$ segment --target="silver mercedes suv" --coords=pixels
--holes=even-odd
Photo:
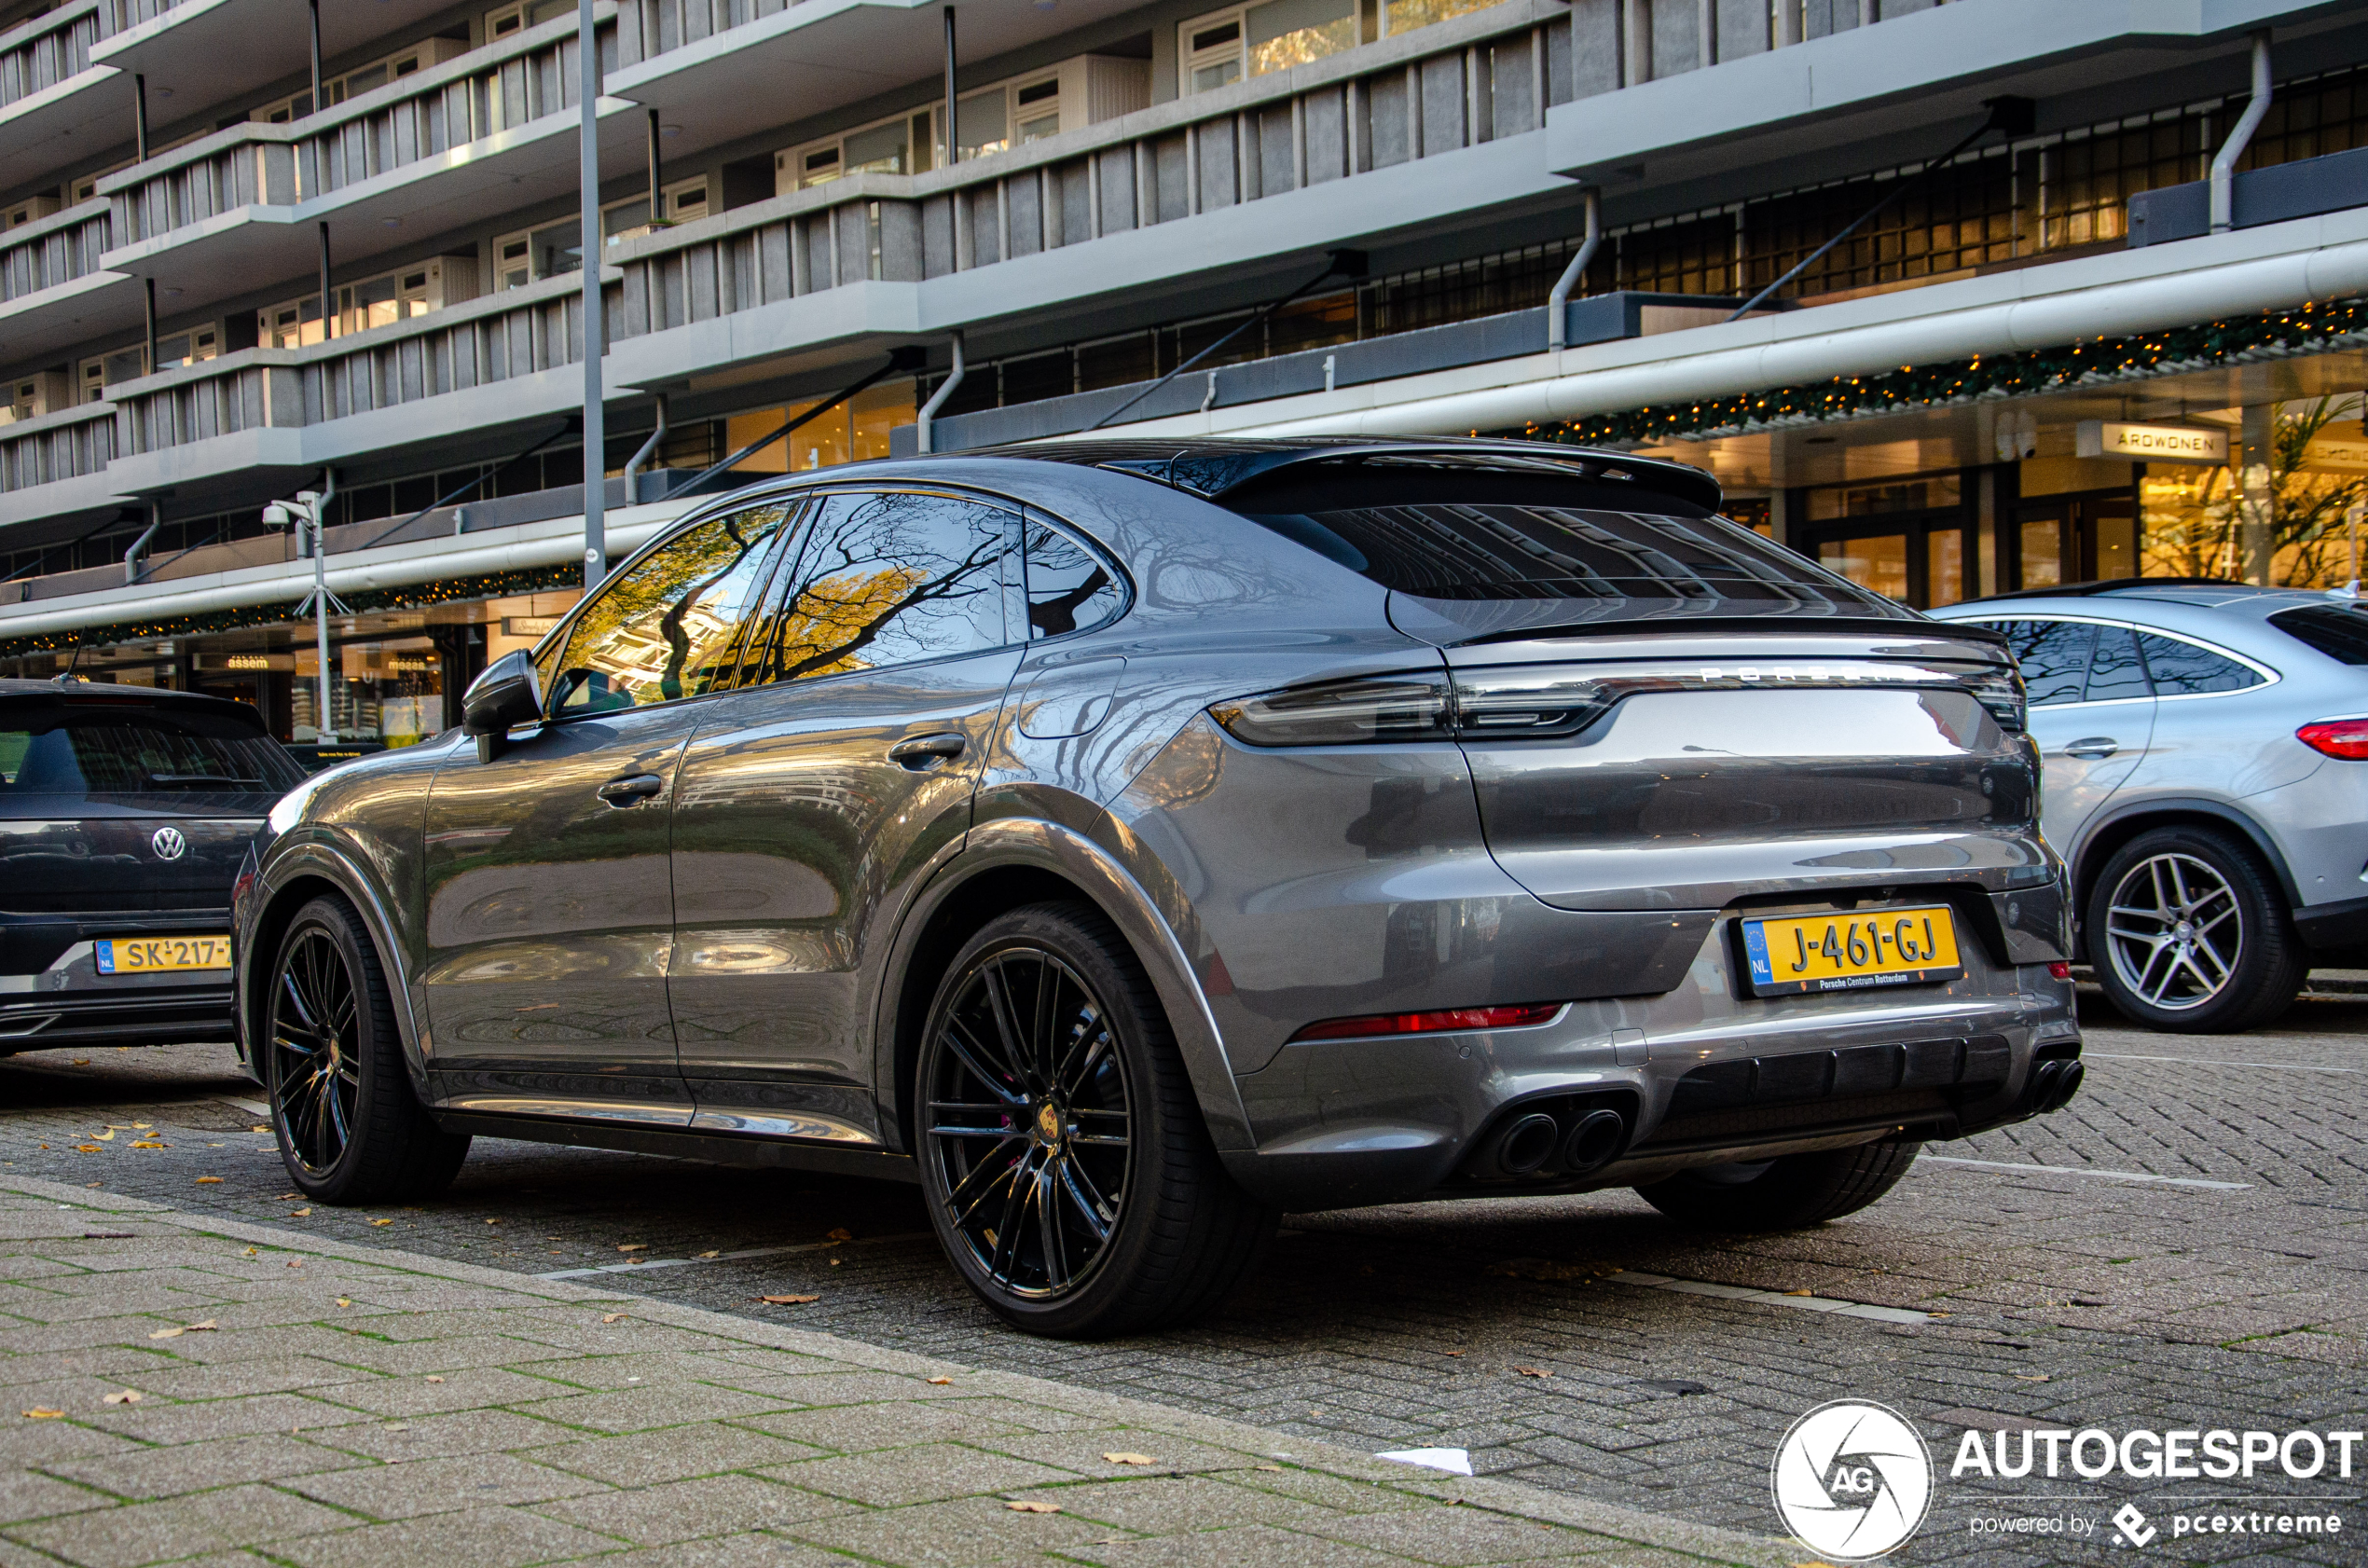
[[[2081,1081],[2060,866],[2044,843],[2021,687],[1999,633],[1926,621],[1724,519],[1708,475],[1624,455],[1525,443],[1312,440],[1082,444],[856,465],[757,484],[698,509],[626,560],[535,649],[499,659],[467,694],[464,730],[315,777],[281,805],[242,882],[236,920],[241,1053],[266,1086],[292,1179],[324,1203],[379,1202],[434,1190],[483,1134],[916,1180],[953,1266],[1007,1320],[1037,1333],[1098,1336],[1189,1318],[1226,1293],[1285,1210],[1632,1187],[1678,1221],[1733,1231],[1801,1226],[1863,1208],[1898,1181],[1921,1146],[2056,1109]]]
[[[2031,734],[2045,754],[2044,832],[2068,863],[2083,952],[2116,1009],[2150,1027],[2187,1033],[2239,1030],[2272,1020],[2292,1002],[2311,965],[2354,965],[2368,957],[2368,614],[2354,598],[2214,581],[2134,579],[2002,595],[1934,612],[1952,624],[1984,626],[2005,635],[2028,681]]]

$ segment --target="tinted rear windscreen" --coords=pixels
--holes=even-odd
[[[0,800],[34,795],[186,795],[193,793],[282,793],[302,779],[301,770],[272,740],[233,715],[130,705],[83,708],[45,704],[34,708],[0,706]]]
[[[1224,505],[1389,589],[1437,600],[1643,600],[1638,609],[1686,602],[1706,612],[1750,614],[1789,605],[1858,616],[1904,614],[1892,599],[1851,584],[1747,529],[1674,500],[1614,485],[1522,475],[1399,473],[1287,479],[1227,495]]]
[[[2368,613],[2332,606],[2306,606],[2269,615],[2269,624],[2322,653],[2351,666],[2368,665]]]

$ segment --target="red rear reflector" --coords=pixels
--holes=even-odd
[[[2296,732],[2297,737],[2306,745],[2325,755],[2346,760],[2368,760],[2368,720],[2349,720],[2315,722],[2303,726]]]
[[[1561,1003],[1446,1010],[1332,1019],[1306,1025],[1290,1038],[1292,1041],[1527,1026],[1546,1023],[1560,1011]]]
[[[2072,964],[2067,961],[2052,961],[2047,965],[2051,978],[2060,981],[2072,979]]]

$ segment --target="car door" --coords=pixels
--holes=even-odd
[[[2124,626],[2082,619],[2033,618],[2000,623],[2024,675],[2030,696],[2029,731],[2041,749],[2044,762],[2043,832],[2059,853],[2072,857],[2085,830],[2107,800],[2127,781],[2151,744],[2155,703],[2131,630]]]
[[[433,1034],[430,1062],[439,1100],[505,1109],[684,1122],[692,1111],[677,1064],[666,975],[673,928],[669,821],[681,750],[714,698],[738,676],[735,659],[783,536],[788,511],[778,505],[741,510],[695,526],[625,569],[596,593],[541,662],[548,719],[531,733],[515,734],[492,762],[459,750],[437,770],[427,806],[424,865],[427,960],[422,971]]]
[[[2251,699],[2235,695],[2269,683],[2274,676],[2265,667],[2228,651],[2161,630],[2147,627],[2138,639],[2157,695],[2158,713],[2151,753],[2131,782],[2152,795],[2179,794],[2234,800],[2295,781],[2320,765],[2318,754],[2290,741],[2291,723],[2268,728]]]
[[[875,1137],[865,980],[913,879],[957,843],[969,826],[971,795],[1020,652],[1007,563],[1019,519],[1001,505],[947,491],[904,488],[835,490],[820,496],[769,602],[761,665],[749,684],[710,705],[682,760],[672,845],[677,922],[670,990],[682,1065],[703,1126],[862,1143]]]

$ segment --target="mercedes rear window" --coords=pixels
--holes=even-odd
[[[2267,618],[2272,626],[2323,654],[2351,666],[2368,665],[2368,615],[2359,611],[2329,605],[2301,607],[2274,613]]]
[[[192,792],[284,792],[303,778],[302,769],[271,738],[235,716],[198,709],[132,703],[81,706],[44,703],[0,708],[0,795],[186,794]]]
[[[1895,601],[1837,576],[1754,531],[1678,499],[1617,484],[1524,475],[1411,471],[1315,475],[1292,469],[1272,482],[1226,494],[1223,505],[1383,586],[1413,596],[1442,600],[1623,600],[1667,604],[1681,601],[1747,614],[1782,606],[1823,606],[1828,613],[1902,615]]]

